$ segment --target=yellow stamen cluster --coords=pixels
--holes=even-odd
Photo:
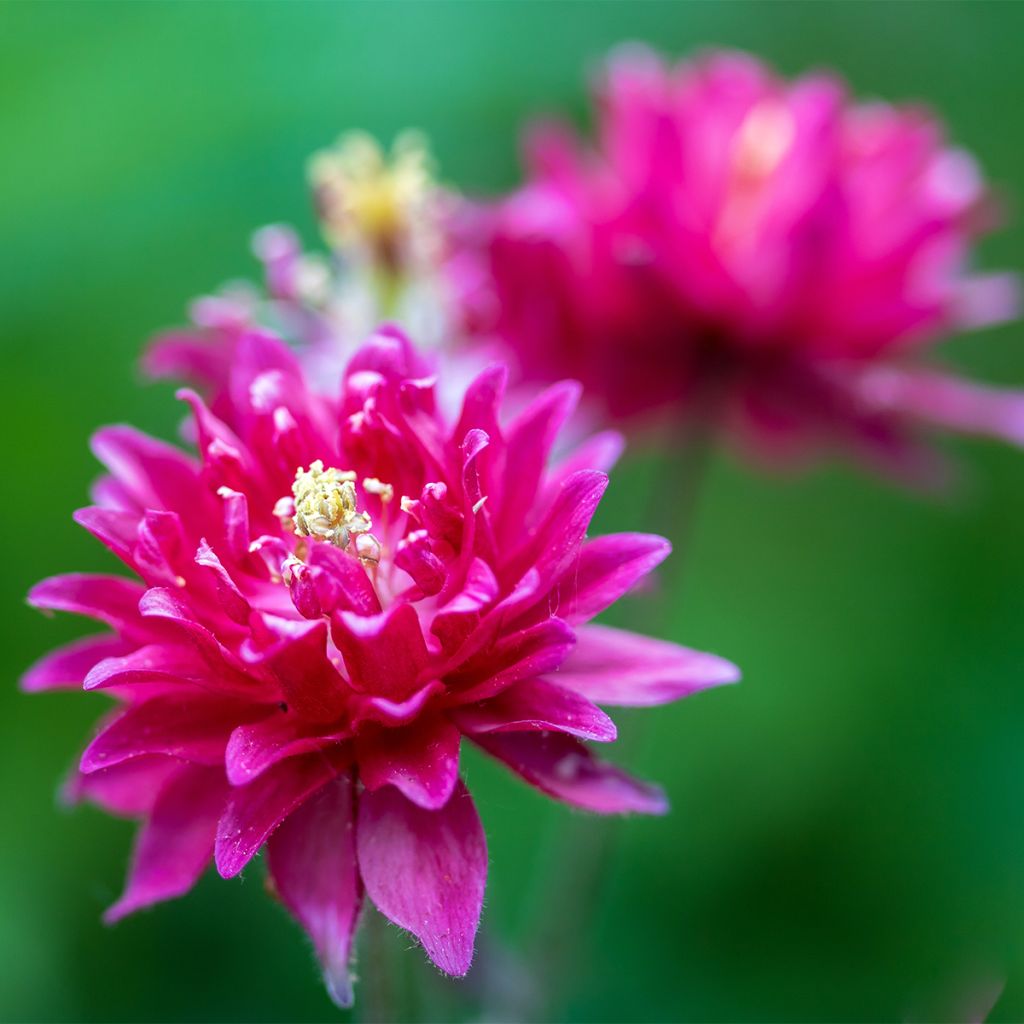
[[[401,248],[410,244],[415,233],[422,230],[435,190],[431,161],[425,142],[418,133],[404,132],[395,139],[390,154],[386,154],[372,136],[361,132],[351,132],[342,136],[334,147],[316,154],[311,161],[309,173],[328,240],[338,248],[366,250],[379,261],[392,265],[402,259]]]
[[[315,460],[307,470],[298,469],[292,488],[295,509],[291,524],[298,537],[308,537],[329,542],[342,550],[346,549],[353,537],[369,533],[372,523],[368,514],[358,510],[356,501],[355,474],[331,468],[325,469],[322,460]]]

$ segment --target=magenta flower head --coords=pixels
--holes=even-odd
[[[973,159],[945,142],[941,125],[924,110],[851,102],[834,76],[818,74],[784,82],[753,57],[721,51],[672,66],[635,46],[612,56],[598,80],[596,145],[591,149],[562,127],[542,125],[527,138],[528,183],[509,197],[468,216],[462,242],[478,255],[484,282],[466,290],[473,317],[508,346],[523,378],[539,380],[577,376],[613,417],[702,415],[724,420],[755,453],[780,461],[809,454],[823,442],[838,443],[895,469],[915,461],[909,434],[915,420],[1024,442],[1024,398],[975,386],[931,365],[931,347],[949,332],[1011,317],[1016,311],[1015,280],[1006,275],[974,276],[966,271],[974,241],[992,222],[992,205]]]
[[[634,533],[585,539],[619,442],[602,434],[550,464],[552,446],[577,397],[576,384],[556,384],[507,423],[499,415],[506,371],[491,367],[468,386],[457,421],[449,422],[435,408],[435,381],[402,334],[384,330],[359,350],[346,370],[338,399],[311,392],[288,346],[255,331],[239,337],[219,418],[188,390],[199,459],[124,426],[102,429],[92,447],[109,472],[76,518],[137,576],[71,574],[43,581],[29,595],[33,606],[95,617],[112,632],[75,643],[44,658],[23,679],[28,691],[83,685],[119,702],[83,754],[69,793],[142,822],[125,891],[105,915],[108,922],[189,890],[212,858],[222,877],[234,877],[265,846],[272,889],[311,936],[336,1002],[351,1003],[350,946],[364,897],[417,938],[440,970],[461,976],[470,966],[488,866],[484,832],[458,767],[464,737],[556,800],[600,814],[664,812],[664,794],[594,756],[591,744],[613,741],[616,727],[598,705],[656,705],[738,677],[734,667],[720,658],[589,622],[661,562],[670,549],[662,538]]]

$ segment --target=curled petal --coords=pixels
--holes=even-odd
[[[578,560],[572,565],[557,586],[559,613],[570,623],[586,622],[610,606],[665,559],[671,551],[671,544],[662,537],[643,534],[617,534],[595,538],[582,546]]]
[[[487,851],[483,830],[470,795],[460,781],[448,802],[438,810],[425,810],[410,801],[391,785],[362,795],[359,804],[357,847],[360,870],[369,897],[385,916],[417,937],[436,966],[449,975],[463,976],[469,968],[482,905],[487,867]]]
[[[379,615],[365,616],[343,611],[332,619],[332,635],[344,658],[352,687],[357,690],[393,700],[401,700],[410,695],[416,686],[418,676],[427,664],[427,652],[416,611],[409,603],[398,603]]]

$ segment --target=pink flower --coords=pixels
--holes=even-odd
[[[909,434],[914,420],[1024,442],[1024,399],[971,384],[930,365],[930,347],[948,333],[1015,315],[1016,281],[1007,275],[974,277],[965,270],[974,240],[989,226],[991,205],[972,157],[947,145],[940,125],[923,110],[851,102],[835,78],[817,73],[786,83],[749,55],[717,52],[669,67],[648,50],[633,47],[613,56],[599,81],[596,146],[592,150],[561,126],[541,126],[528,138],[529,181],[514,194],[469,216],[461,234],[466,253],[475,254],[485,284],[468,289],[467,306],[511,351],[521,376],[537,381],[577,376],[614,418],[686,413],[724,419],[748,446],[773,459],[804,455],[821,442],[837,442],[896,469],[920,463]]]
[[[108,921],[188,891],[212,858],[221,876],[234,877],[265,844],[273,890],[310,934],[334,999],[350,1004],[349,954],[364,894],[390,919],[416,936],[439,969],[461,976],[470,966],[488,859],[483,829],[457,769],[464,736],[549,796],[597,813],[664,813],[664,794],[594,756],[589,744],[613,741],[616,727],[598,705],[655,705],[737,678],[735,667],[719,658],[590,622],[668,555],[668,542],[642,533],[585,538],[620,443],[614,435],[599,435],[549,466],[551,448],[577,397],[576,384],[556,384],[508,423],[499,421],[505,369],[489,368],[468,387],[457,422],[449,423],[435,409],[434,383],[402,334],[383,331],[357,353],[348,368],[339,400],[312,393],[288,347],[264,333],[246,332],[238,339],[219,418],[192,392],[180,393],[192,409],[200,459],[123,426],[102,429],[92,447],[109,472],[76,518],[139,577],[73,574],[42,581],[29,596],[36,607],[88,615],[111,630],[59,650],[39,662],[22,681],[29,692],[78,685],[105,692],[120,702],[83,754],[70,794],[143,821],[124,895],[105,913]]]

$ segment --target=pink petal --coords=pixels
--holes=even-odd
[[[579,471],[566,479],[542,522],[522,546],[506,571],[509,578],[519,580],[532,565],[544,582],[554,580],[567,570],[577,556],[590,522],[607,486],[607,475],[594,471]]]
[[[558,668],[573,650],[576,640],[574,630],[558,618],[549,618],[531,627],[510,635],[484,651],[456,673],[446,678],[449,686],[459,691],[452,700],[459,704],[482,700],[495,695],[508,686],[520,680],[532,678]]]
[[[294,622],[282,619],[274,619],[271,627],[280,639],[268,656],[268,663],[280,682],[288,706],[301,716],[313,722],[333,722],[345,709],[347,688],[343,679],[328,658],[327,623],[322,620],[311,622]]]
[[[670,642],[600,625],[588,625],[577,629],[577,647],[559,670],[558,682],[598,703],[622,706],[651,706],[679,699],[709,687],[738,681],[741,673],[735,665],[715,655],[689,649]]]
[[[470,968],[486,880],[487,854],[483,831],[471,798],[461,781],[449,801],[440,810],[428,811],[409,801],[392,785],[362,795],[359,802],[357,845],[360,871],[370,898],[385,916],[418,938],[435,965],[449,975],[462,976]]]
[[[987,387],[952,375],[934,371],[882,367],[865,374],[860,384],[861,397],[874,407],[909,415],[952,430],[994,437],[1024,446],[1024,392]]]
[[[427,664],[427,652],[416,611],[409,603],[398,603],[379,615],[363,616],[350,612],[342,612],[333,618],[333,638],[344,658],[352,687],[357,690],[393,700],[402,700],[415,690],[418,675]]]
[[[349,967],[351,946],[362,900],[362,887],[356,862],[353,786],[350,774],[343,774],[324,786],[286,819],[269,840],[267,850],[268,865],[275,892],[310,936],[321,964],[326,985],[333,1001],[340,1007],[348,1009],[353,1003],[352,980]]]
[[[307,754],[281,762],[246,785],[234,788],[218,825],[215,847],[215,861],[218,872],[225,878],[232,878],[241,871],[283,819],[303,803],[310,795],[335,776],[344,768],[348,753],[343,750]]]
[[[405,727],[390,729],[369,729],[360,733],[355,744],[360,778],[368,790],[376,790],[387,785],[394,785],[411,801],[426,809],[436,809],[448,802],[458,778],[459,748],[461,736],[457,728],[441,716],[422,717]]]
[[[505,433],[507,446],[504,473],[505,478],[513,486],[513,490],[505,496],[498,526],[498,536],[510,542],[522,528],[523,512],[533,506],[553,444],[558,433],[577,405],[580,394],[580,385],[573,381],[563,381],[548,388],[535,399],[511,422]]]
[[[134,568],[132,551],[136,542],[140,518],[138,513],[98,507],[87,507],[77,510],[73,515],[74,521],[86,529],[128,566]]]
[[[181,896],[191,889],[210,860],[217,821],[223,807],[227,789],[222,770],[190,766],[180,769],[162,788],[137,838],[132,865],[124,894],[104,915],[105,923],[112,923],[137,910],[157,902]]]
[[[505,764],[527,781],[549,795],[577,807],[602,814],[628,813],[663,814],[669,809],[665,796],[659,787],[632,778],[613,765],[595,759],[584,745],[572,737],[559,733],[485,733],[473,735],[473,740],[487,752]]]
[[[451,713],[453,719],[463,731],[474,734],[515,731],[558,731],[584,739],[604,742],[616,739],[616,727],[607,715],[587,699],[554,683],[538,679],[527,679],[513,684],[493,698],[454,709]]]
[[[63,787],[61,796],[64,801],[73,804],[86,800],[101,806],[109,813],[124,817],[135,817],[149,813],[162,787],[169,778],[182,770],[181,762],[172,758],[153,755],[136,758],[86,775],[76,770]]]
[[[27,596],[29,604],[39,609],[62,611],[91,617],[103,622],[120,632],[137,635],[140,631],[139,603],[145,589],[138,583],[122,577],[94,574],[67,574],[46,579],[35,585]]]
[[[324,733],[321,726],[301,718],[296,714],[275,709],[268,717],[249,724],[241,725],[232,732],[225,751],[225,763],[229,782],[236,786],[245,785],[262,773],[284,759],[334,746],[349,734],[347,730]]]
[[[81,688],[89,672],[97,663],[107,658],[120,656],[130,649],[126,643],[118,637],[104,635],[87,637],[73,642],[50,653],[35,663],[20,679],[21,690],[29,693],[61,688]]]
[[[627,533],[604,536],[588,541],[581,549],[579,559],[574,562],[558,585],[559,614],[570,623],[586,622],[610,606],[665,559],[671,550],[671,544],[663,538],[651,535]]]
[[[258,706],[212,696],[189,695],[186,700],[179,694],[156,696],[128,707],[88,745],[81,758],[80,771],[88,773],[143,755],[162,754],[205,765],[222,764],[228,738],[239,722],[260,713]]]
[[[198,465],[179,449],[126,426],[112,426],[100,429],[92,437],[91,446],[95,455],[122,484],[126,485],[141,507],[154,509],[195,509],[202,492],[198,487]]]

